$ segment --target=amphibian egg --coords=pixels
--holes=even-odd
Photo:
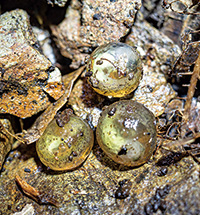
[[[67,109],[49,124],[43,135],[39,139],[36,144],[36,149],[39,157],[42,163],[54,170],[68,170],[73,169],[83,163],[89,154],[92,148],[94,139],[93,132],[87,123],[80,118],[74,115],[70,109]]]
[[[141,62],[139,54],[136,49],[126,44],[122,43],[117,43],[113,42],[99,47],[92,53],[88,61],[86,69],[87,71],[86,76],[88,76],[88,81],[91,85],[95,91],[106,96],[118,97],[122,97],[130,93],[135,90],[138,85],[142,75],[142,71]]]
[[[103,111],[98,124],[96,134],[98,143],[105,153],[112,159],[116,162],[128,166],[137,166],[146,162],[151,156],[156,146],[156,123],[154,115],[146,108],[141,104],[137,102],[130,100],[121,100],[110,105]]]

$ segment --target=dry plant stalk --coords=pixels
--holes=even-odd
[[[187,123],[189,119],[191,107],[192,99],[194,95],[196,86],[197,84],[197,82],[200,76],[200,53],[199,51],[198,57],[195,63],[195,65],[192,76],[191,77],[190,84],[188,90],[186,101],[185,105],[184,116],[185,123]]]
[[[190,137],[183,139],[178,140],[167,143],[162,146],[167,147],[178,146],[189,145],[193,143],[194,143],[197,138],[200,138],[200,133],[197,133],[193,136],[195,137]]]
[[[7,129],[6,129],[2,123],[0,121],[0,133],[3,133],[4,135],[11,136],[19,141],[19,142],[26,143],[26,140],[23,139],[17,135],[13,134]]]

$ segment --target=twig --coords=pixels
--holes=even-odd
[[[193,96],[194,96],[196,85],[199,77],[200,65],[200,53],[199,51],[198,57],[195,63],[195,65],[192,76],[191,75],[190,85],[188,89],[188,91],[185,105],[184,116],[183,116],[186,123],[188,122],[190,114],[191,105]]]
[[[7,129],[6,129],[2,123],[1,121],[0,124],[0,132],[5,134],[6,135],[11,136],[16,139],[21,143],[26,143],[26,141],[20,137],[18,136],[20,135],[13,134]]]
[[[194,143],[196,139],[200,137],[200,133],[197,133],[193,136],[195,137],[191,137],[187,138],[174,141],[170,142],[165,144],[164,147],[168,147],[177,146],[189,145],[193,143],[193,141]]]

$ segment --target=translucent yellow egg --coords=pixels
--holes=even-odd
[[[103,111],[98,123],[96,134],[97,140],[100,146],[107,155],[116,162],[128,166],[137,166],[142,164],[148,161],[156,147],[156,121],[154,116],[152,112],[151,112],[141,104],[137,102],[130,100],[122,100],[112,104],[105,109]]]
[[[92,148],[94,140],[93,132],[87,123],[80,118],[74,115],[71,110],[67,109],[61,115],[59,119],[54,119],[48,126],[44,133],[36,143],[36,150],[41,161],[45,165],[50,168],[54,170],[68,170],[73,169],[82,164],[85,160],[89,154]]]
[[[87,71],[86,76],[88,76],[88,81],[96,92],[103,95],[107,96],[118,97],[122,97],[131,93],[137,87],[142,76],[142,69],[140,56],[138,52],[135,48],[123,43],[117,43],[113,42],[99,47],[92,53],[88,61],[86,69]]]

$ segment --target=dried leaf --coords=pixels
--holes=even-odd
[[[39,191],[27,183],[23,180],[17,175],[16,177],[16,181],[26,195],[30,197],[40,204],[51,204],[57,206],[59,206],[58,202],[54,199],[53,199],[46,194]]]
[[[0,118],[0,171],[2,166],[2,165],[7,154],[11,149],[12,148],[13,138],[13,134],[14,132],[11,123],[9,119]]]
[[[84,67],[82,67],[75,71],[76,72],[71,73],[65,77],[64,78],[64,83],[66,87],[66,90],[62,97],[57,101],[52,104],[50,104],[46,110],[38,117],[34,123],[31,128],[26,131],[24,131],[22,135],[25,140],[28,143],[26,144],[30,144],[38,140],[45,130],[48,125],[53,119],[59,109],[67,102],[73,86],[74,82],[82,72],[84,69]]]
[[[177,13],[191,15],[200,14],[200,13],[196,12],[197,8],[198,10],[199,3],[198,1],[184,0],[165,0],[165,6],[170,8],[172,11]]]
[[[191,66],[194,64],[197,59],[199,51],[200,51],[200,43],[199,41],[197,42],[191,42],[187,44],[185,48],[182,52],[180,56],[177,60],[174,65],[173,72],[176,76],[181,77],[181,76],[191,74],[190,71]]]

